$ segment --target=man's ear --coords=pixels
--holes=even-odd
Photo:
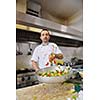
[[[50,39],[50,34],[49,36],[49,41]]]
[[[41,40],[41,35],[40,38]]]

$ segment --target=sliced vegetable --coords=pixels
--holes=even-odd
[[[56,70],[58,69],[54,70],[53,70],[45,72],[39,73],[39,76],[48,77],[58,76],[62,76],[69,73],[69,68],[67,68],[63,70],[60,69]]]

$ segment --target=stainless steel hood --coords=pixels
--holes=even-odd
[[[40,29],[45,28],[47,28],[51,31],[53,36],[55,36],[67,38],[76,40],[83,41],[83,36],[82,35],[83,33],[72,28],[68,26],[62,25],[48,20],[33,16],[20,12],[16,12],[16,24],[27,25],[25,26],[30,26],[38,28],[42,28]]]

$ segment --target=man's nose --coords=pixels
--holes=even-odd
[[[45,34],[44,37],[47,37]]]

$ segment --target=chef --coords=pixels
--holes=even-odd
[[[36,47],[34,51],[31,59],[33,68],[37,71],[40,69],[47,67],[51,67],[50,66],[55,64],[56,62],[55,63],[56,60],[54,59],[62,59],[63,58],[63,54],[59,48],[55,43],[51,43],[49,42],[50,36],[50,32],[46,29],[44,29],[41,31],[40,38],[42,42],[42,43]]]

